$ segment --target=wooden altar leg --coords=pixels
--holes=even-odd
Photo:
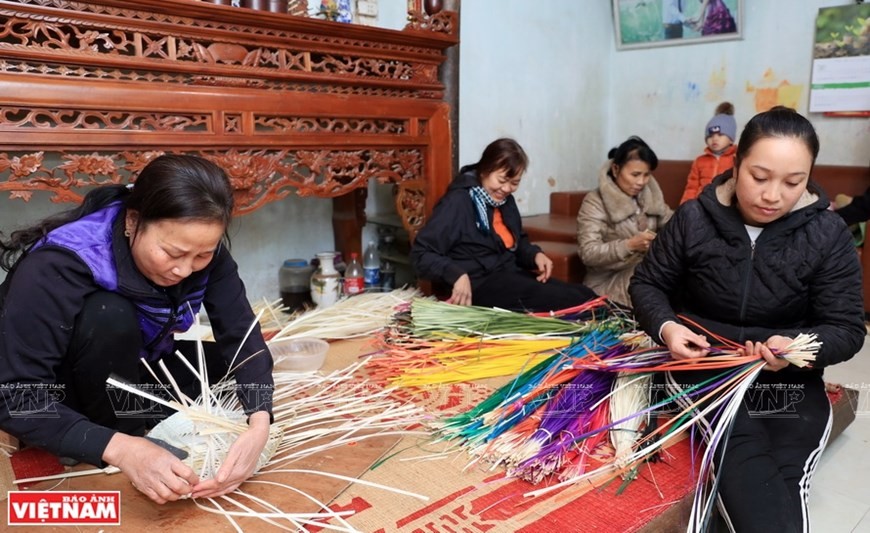
[[[342,252],[345,261],[349,261],[350,253],[355,252],[362,256],[361,231],[366,222],[365,209],[367,194],[367,188],[359,188],[350,193],[333,199],[333,210],[332,221],[335,243],[335,249]]]

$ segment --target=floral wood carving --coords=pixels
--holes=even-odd
[[[0,73],[23,73],[70,78],[97,79],[112,81],[120,80],[142,82],[156,82],[188,85],[237,87],[291,91],[313,93],[394,97],[436,99],[441,97],[442,90],[420,90],[396,88],[347,85],[335,85],[326,83],[281,81],[252,78],[207,75],[200,73],[177,74],[148,72],[139,70],[126,70],[91,67],[78,67],[38,62],[28,62],[0,59]]]
[[[429,31],[438,33],[453,34],[456,30],[456,13],[449,11],[441,11],[431,16],[422,11],[412,10],[408,14],[408,22],[405,28],[407,30]]]
[[[24,108],[0,106],[0,129],[18,129],[35,128],[40,129],[109,130],[176,131],[202,131],[211,129],[211,116],[207,114],[180,114],[121,112],[105,112],[97,110],[65,110],[45,108]]]
[[[370,178],[383,183],[400,183],[419,179],[422,174],[423,156],[419,149],[373,149],[356,150],[230,150],[224,151],[202,150],[195,153],[213,161],[225,169],[236,192],[236,211],[240,214],[251,212],[268,202],[283,198],[294,191],[300,196],[336,197],[365,186]],[[10,197],[29,200],[34,191],[49,191],[53,202],[79,202],[88,188],[98,185],[128,183],[152,159],[165,152],[159,151],[136,152],[127,151],[118,153],[62,153],[60,163],[51,166],[43,152],[12,154],[0,152],[0,191],[10,191]]]
[[[243,130],[242,124],[243,120],[243,116],[239,114],[228,113],[224,115],[224,133],[242,134]]]
[[[213,160],[226,169],[237,194],[237,212],[246,213],[291,194],[334,198],[364,189],[369,179],[397,184],[402,193],[399,211],[412,234],[421,226],[426,211],[447,187],[450,175],[450,123],[437,68],[445,61],[444,50],[458,41],[456,13],[421,18],[402,32],[354,25],[338,25],[305,18],[222,7],[188,0],[0,0],[0,126],[0,191],[27,200],[37,191],[47,191],[54,202],[79,202],[90,187],[131,181],[150,159],[162,153],[194,153]],[[359,238],[359,217],[353,217],[336,239],[350,249]]]
[[[173,65],[196,65],[224,70],[226,66],[233,66],[232,78],[260,78],[264,76],[333,78],[337,76],[356,80],[364,86],[379,80],[429,85],[438,83],[436,68],[441,59],[400,58],[384,50],[379,56],[370,45],[342,50],[316,49],[294,40],[278,40],[272,45],[251,41],[244,31],[225,32],[218,36],[210,37],[184,32],[184,26],[191,26],[194,21],[178,19],[182,26],[168,24],[138,28],[130,25],[126,17],[113,21],[78,20],[10,10],[0,6],[0,31],[3,35],[3,45],[11,51],[38,50],[41,54],[75,57],[78,63],[98,61],[122,62],[127,66],[140,65],[152,71],[159,69],[174,70]],[[414,54],[432,54],[431,50],[420,48]],[[438,98],[441,94],[419,87]],[[49,2],[55,4],[74,5],[67,2]],[[209,69],[201,68],[200,76]],[[117,15],[129,14],[120,10]]]
[[[425,222],[425,210],[426,184],[425,180],[418,179],[398,183],[398,192],[395,198],[395,203],[396,209],[402,219],[404,227],[412,236],[416,235],[423,226]]]
[[[246,35],[267,36],[332,45],[349,46],[357,46],[369,49],[439,56],[441,54],[428,47],[392,42],[374,42],[364,39],[344,37],[345,32],[334,34],[312,31],[291,31],[284,28],[291,24],[282,24],[270,27],[207,19],[181,16],[177,14],[160,13],[131,7],[119,7],[67,0],[15,0],[18,4],[50,7],[63,10],[70,13],[101,14],[137,21],[146,21],[163,23],[178,26],[239,32]],[[450,23],[439,23],[438,27],[449,26],[451,37],[458,39],[456,20],[456,13],[452,14]],[[445,18],[445,12],[440,12],[441,18]],[[268,17],[275,17],[275,14],[269,13]],[[282,19],[288,22],[293,19]]]
[[[306,132],[359,133],[384,134],[407,134],[409,121],[400,119],[393,120],[387,119],[362,118],[358,119],[348,119],[325,117],[310,117],[264,116],[257,115],[254,119],[256,131],[285,133],[289,132],[302,133]]]

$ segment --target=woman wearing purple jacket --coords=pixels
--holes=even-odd
[[[233,207],[232,188],[223,170],[207,160],[192,156],[164,155],[150,162],[138,175],[135,186],[111,185],[92,190],[78,208],[50,217],[33,227],[13,232],[10,239],[0,241],[0,264],[8,274],[0,289],[0,427],[25,443],[77,461],[119,467],[139,490],[159,504],[185,497],[214,497],[232,491],[252,473],[267,438],[271,419],[272,361],[258,327],[246,335],[255,320],[225,238]],[[154,366],[162,358],[170,368],[181,366],[175,357],[165,357],[181,347],[172,334],[188,329],[203,304],[209,316],[217,341],[216,353],[208,357],[209,375],[219,378],[240,361],[247,361],[233,370],[239,397],[249,417],[249,429],[237,438],[215,479],[203,480],[168,450],[143,437],[152,412],[130,409],[131,398],[106,386],[110,374],[128,383],[149,385],[152,380],[140,359]],[[172,372],[191,398],[200,394],[189,370]]]

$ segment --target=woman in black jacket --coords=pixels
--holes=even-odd
[[[10,239],[0,243],[0,265],[9,272],[0,289],[0,427],[26,443],[78,461],[118,466],[141,492],[159,504],[185,497],[214,497],[231,491],[251,475],[268,438],[272,396],[272,361],[258,326],[249,331],[256,320],[224,238],[233,210],[233,190],[223,170],[209,161],[194,156],[166,155],[152,160],[138,175],[135,186],[111,185],[91,190],[80,207],[45,220],[33,227],[13,232]],[[232,445],[214,479],[200,480],[194,471],[163,447],[143,437],[147,416],[158,413],[130,403],[132,398],[105,385],[110,374],[137,386],[152,380],[139,359],[158,371],[157,360],[164,360],[187,395],[194,399],[201,392],[185,386],[195,384],[191,373],[171,354],[180,347],[172,335],[189,328],[201,306],[206,307],[217,342],[215,357],[209,359],[209,375],[219,380],[232,366],[240,401],[249,417],[249,426]],[[163,390],[146,391],[161,397]]]
[[[847,225],[856,224],[862,222],[866,222],[870,217],[870,188],[868,188],[863,195],[853,198],[850,203],[840,208],[836,209],[836,213],[843,218]]]
[[[638,321],[646,332],[667,346],[676,360],[705,357],[710,346],[707,337],[682,323],[677,314],[685,315],[713,333],[744,344],[747,354],[760,354],[767,364],[745,397],[717,463],[718,487],[727,520],[736,531],[805,531],[809,526],[807,500],[809,483],[830,431],[831,413],[823,382],[823,367],[850,359],[861,347],[865,336],[861,290],[861,271],[850,235],[840,216],[828,210],[828,198],[810,178],[819,147],[818,137],[809,121],[791,109],[778,106],[751,119],[741,135],[733,170],[718,177],[697,199],[682,205],[654,242],[649,254],[637,269],[629,289]],[[802,370],[773,355],[801,333],[815,333],[822,344],[811,370]],[[669,386],[682,388],[710,376],[702,372],[683,372],[666,376]]]
[[[511,139],[502,138],[492,142],[485,149],[478,163],[463,167],[435,208],[430,219],[416,237],[411,252],[411,260],[418,276],[452,287],[449,303],[495,307],[518,311],[552,311],[576,306],[595,297],[595,292],[580,284],[571,284],[550,278],[553,263],[539,248],[531,243],[523,230],[520,214],[512,195],[517,189],[528,164],[527,156],[519,144]]]

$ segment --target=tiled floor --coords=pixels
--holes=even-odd
[[[811,489],[809,504],[813,531],[824,533],[857,532],[870,533],[870,336],[862,349],[852,360],[829,368],[825,373],[826,381],[850,386],[860,391],[856,420],[826,449],[817,470]]]

